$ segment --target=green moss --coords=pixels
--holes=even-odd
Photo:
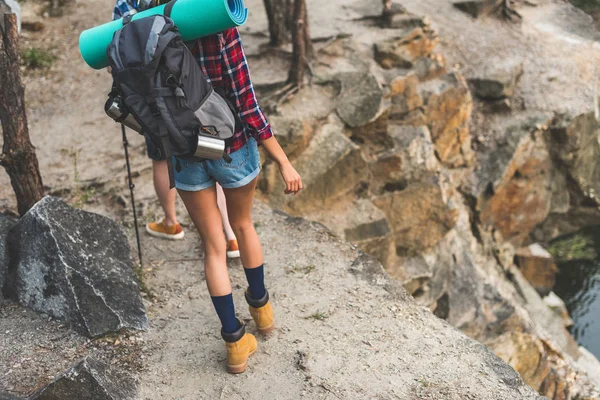
[[[23,51],[21,55],[22,59],[22,63],[29,69],[46,69],[51,67],[58,57],[49,52],[49,51],[37,48],[30,48]]]
[[[558,262],[574,260],[594,260],[599,257],[595,249],[595,241],[591,236],[584,233],[579,233],[560,239],[560,238],[552,242],[550,246],[549,251],[555,258]]]

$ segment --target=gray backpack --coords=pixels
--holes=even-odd
[[[223,93],[217,93],[184,43],[172,20],[168,16],[170,9],[167,5],[164,15],[156,15],[138,19],[124,18],[123,27],[115,33],[107,52],[114,82],[107,104],[117,104],[122,114],[116,119],[119,123],[133,116],[139,132],[151,140],[160,150],[162,156],[168,161],[171,186],[174,187],[172,155],[183,158],[199,160],[224,158],[231,161],[225,152],[226,140],[231,138],[241,123],[231,103],[227,101]]]

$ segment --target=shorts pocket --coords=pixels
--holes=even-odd
[[[184,159],[173,156],[173,165],[176,173],[180,172],[189,167],[189,161]]]
[[[243,167],[247,162],[250,157],[250,147],[248,143],[240,149],[234,152],[229,154],[232,160],[230,164],[222,158],[219,161],[221,167],[229,169],[239,169]]]

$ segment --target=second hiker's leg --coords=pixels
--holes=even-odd
[[[168,169],[166,160],[152,160],[153,166],[153,178],[154,188],[164,213],[164,218],[163,223],[167,226],[173,226],[177,224],[176,209],[176,190],[170,188]]]

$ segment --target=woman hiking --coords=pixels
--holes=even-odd
[[[301,179],[273,135],[271,128],[256,99],[238,29],[232,28],[220,33],[186,43],[213,86],[222,88],[234,106],[243,124],[235,133],[226,150],[233,162],[229,163],[222,159],[197,162],[180,159],[174,160],[182,167],[175,171],[175,185],[201,237],[205,252],[204,264],[206,281],[213,304],[222,326],[221,335],[225,342],[227,353],[227,370],[231,373],[242,373],[246,370],[248,357],[257,350],[257,341],[253,335],[245,332],[245,325],[236,318],[231,285],[226,263],[226,243],[217,204],[216,182],[222,186],[226,199],[229,221],[238,241],[240,254],[248,284],[245,296],[252,317],[260,333],[266,335],[274,329],[275,322],[268,291],[265,287],[262,247],[251,217],[251,209],[260,168],[260,159],[257,146],[261,144],[277,164],[286,185],[285,194],[294,194],[302,189]],[[144,9],[138,4],[132,4],[124,0],[117,0],[113,13],[114,20]],[[155,0],[146,7],[160,5],[160,0]]]

